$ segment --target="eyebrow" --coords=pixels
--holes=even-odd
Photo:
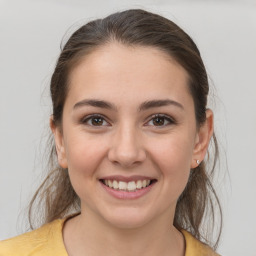
[[[87,106],[91,106],[95,107],[108,109],[117,110],[117,108],[111,103],[106,101],[94,99],[85,99],[81,101],[76,103],[73,108],[74,109],[76,109],[80,107]]]
[[[152,100],[143,102],[139,107],[138,111],[144,111],[148,109],[159,107],[168,106],[172,105],[184,110],[184,109],[183,105],[173,100],[168,99],[164,99],[162,100],[158,99],[156,100]],[[103,100],[91,99],[85,99],[83,100],[78,102],[74,105],[73,109],[76,109],[85,106],[90,106],[107,109],[112,110],[117,110],[117,107],[111,103]]]
[[[173,100],[167,99],[163,99],[165,100],[153,100],[147,101],[141,104],[139,108],[139,111],[143,111],[148,109],[157,107],[168,106],[172,105],[180,108],[184,110],[184,109],[183,105]]]

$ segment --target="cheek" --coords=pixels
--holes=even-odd
[[[179,137],[174,135],[173,137],[167,138],[161,141],[156,141],[151,149],[152,158],[156,166],[158,167],[159,173],[163,178],[165,187],[174,198],[176,198],[181,194],[185,187],[189,178],[191,161],[193,153],[193,143],[191,140],[184,138],[184,136]]]
[[[175,169],[179,167],[181,168],[190,169],[191,160],[193,155],[194,143],[191,137],[177,134],[172,134],[174,135],[167,136],[160,139],[156,139],[151,143],[150,150],[151,154],[156,161],[163,166],[165,170],[169,168],[172,169],[172,167]]]
[[[89,202],[94,199],[92,195],[96,193],[97,181],[97,171],[98,167],[104,159],[106,148],[103,143],[99,144],[96,141],[84,136],[76,136],[78,137],[69,138],[68,142],[66,146],[66,152],[68,164],[69,175],[71,183],[74,189],[77,194],[81,199],[85,199]]]
[[[68,163],[68,169],[72,175],[89,177],[87,176],[93,176],[98,166],[101,162],[105,155],[106,147],[103,140],[100,139],[101,143],[93,138],[83,135],[79,137],[79,133],[77,136],[73,136],[68,138],[65,146],[66,150],[66,154]]]

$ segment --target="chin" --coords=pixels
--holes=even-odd
[[[144,226],[149,222],[150,222],[151,217],[146,215],[148,214],[144,214],[140,211],[134,211],[134,209],[125,209],[121,210],[117,210],[113,211],[108,215],[103,216],[104,219],[112,226],[119,229],[135,229],[140,228]]]
[[[144,220],[135,220],[130,217],[131,218],[124,219],[123,217],[122,219],[108,220],[109,224],[114,227],[120,229],[137,229],[142,227],[146,225],[148,223]]]

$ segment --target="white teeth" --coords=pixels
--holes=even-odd
[[[136,185],[134,181],[130,181],[132,182],[129,182],[127,187],[128,191],[131,191],[136,190]]]
[[[120,181],[119,184],[119,189],[122,190],[126,190],[127,188],[127,183],[122,181]],[[128,184],[128,191],[129,189],[129,182]]]
[[[113,187],[114,189],[118,189],[119,187],[119,185],[117,181],[115,179],[113,182]]]
[[[108,184],[107,185],[112,188],[113,186],[113,184],[111,180],[108,180]]]
[[[129,191],[135,191],[146,187],[150,184],[150,180],[138,180],[137,182],[133,181],[128,182],[128,183],[123,181],[109,180],[103,180],[103,183],[107,186],[116,190]]]
[[[140,180],[137,181],[137,187],[136,185],[137,189],[141,189],[142,187],[142,181]]]

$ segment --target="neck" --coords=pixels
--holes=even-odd
[[[129,229],[125,229],[111,226],[110,224],[101,219],[98,219],[97,216],[90,215],[87,211],[85,215],[82,211],[81,215],[80,215],[71,219],[65,224],[63,233],[64,237],[64,241],[69,255],[72,256],[87,255],[92,256],[108,254],[114,256],[120,255],[125,256],[137,255],[144,256],[167,255],[184,256],[184,239],[181,233],[166,218],[165,214],[156,220],[154,220],[147,224],[140,227]],[[170,225],[166,225],[166,223],[170,223]]]

